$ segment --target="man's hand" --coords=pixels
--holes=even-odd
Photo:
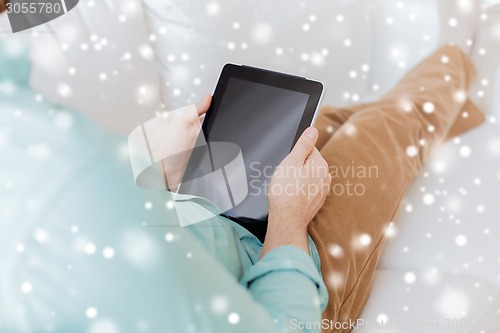
[[[211,103],[211,96],[207,95],[196,104],[196,113],[188,112],[182,109],[175,110],[170,113],[169,126],[163,129],[164,138],[159,145],[152,150],[153,155],[158,152],[166,156],[170,156],[166,161],[164,171],[167,181],[169,189],[176,190],[180,184],[184,175],[190,157],[201,128],[201,124],[205,115],[209,108]],[[168,150],[180,152],[176,154],[170,152],[168,154]]]
[[[318,132],[315,128],[311,127],[305,130],[290,153],[277,168],[271,180],[268,199],[269,207],[268,228],[261,257],[271,250],[282,245],[295,245],[308,252],[307,227],[316,214],[322,206],[330,188],[331,179],[327,162],[323,158],[315,146],[318,136]]]
[[[205,144],[204,137],[199,136],[203,119],[211,104],[211,96],[207,95],[197,104],[162,113],[138,126],[129,136],[129,144],[132,162],[132,168],[137,181],[143,186],[152,180],[156,180],[157,186],[175,192],[183,179],[190,157],[194,149]],[[163,185],[157,181],[158,173],[160,166],[164,181]],[[148,167],[153,164],[153,168]]]

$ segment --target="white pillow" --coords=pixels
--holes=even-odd
[[[373,40],[372,57],[372,63],[373,69],[370,76],[370,85],[371,91],[366,99],[375,99],[392,88],[405,73],[432,51],[436,48],[439,35],[438,16],[436,2],[432,0],[427,0],[398,2],[389,0],[377,0],[373,18],[373,28],[371,34]]]
[[[114,131],[126,135],[138,124],[154,116],[154,112],[160,108],[158,72],[144,23],[142,8],[139,3],[123,0],[82,0],[75,8],[63,16],[40,27],[49,30],[53,33],[40,33],[36,38],[32,38],[31,57],[33,64],[31,86],[52,102],[60,104],[82,112]]]
[[[438,12],[436,1],[430,0],[396,2],[388,0],[380,0],[370,3],[359,1],[342,2],[338,1],[276,1],[250,0],[237,2],[228,0],[207,2],[166,0],[168,1],[143,0],[150,31],[157,39],[155,47],[161,68],[164,101],[172,109],[192,102],[212,90],[222,66],[227,62],[242,63],[305,76],[325,82],[326,87],[324,103],[339,106],[348,105],[358,101],[374,99],[391,88],[404,73],[437,46],[440,35],[440,23],[459,10],[454,3]],[[456,30],[466,38],[475,32],[462,24]],[[453,39],[451,34],[444,31],[445,38]],[[477,0],[462,0],[461,2],[473,2]]]
[[[374,100],[392,88],[405,73],[442,44],[454,43],[469,54],[471,43],[478,26],[480,4],[480,0],[442,0],[438,1],[432,0],[407,1],[377,0],[374,13],[372,38],[374,39],[372,54],[373,71],[370,77],[370,84],[372,91],[364,100]]]
[[[471,58],[476,67],[476,78],[471,87],[470,93],[471,98],[481,110],[489,111],[492,105],[494,97],[498,95],[494,93],[500,91],[495,86],[495,75],[500,69],[500,2],[497,5],[486,8],[481,15],[478,29],[474,39],[474,47]],[[500,84],[500,81],[496,80],[497,85]]]
[[[452,43],[459,46],[468,54],[470,53],[474,37],[478,29],[478,25],[481,9],[482,0],[442,0],[437,3],[440,21],[440,43]]]
[[[356,100],[365,91],[367,74],[361,69],[369,70],[372,40],[370,33],[371,25],[369,17],[371,5],[360,1],[325,1],[255,0],[238,1],[226,0],[203,2],[192,0],[181,1],[175,0],[143,0],[147,21],[151,32],[156,38],[155,47],[160,64],[163,83],[163,95],[169,108],[175,108],[192,102],[213,90],[223,65],[228,62],[266,68],[320,80],[325,84],[325,103],[342,104],[351,103],[343,99],[345,91]]]

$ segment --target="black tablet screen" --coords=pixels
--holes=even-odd
[[[237,78],[230,78],[227,85],[219,107],[216,111],[210,130],[206,135],[208,142],[230,142],[239,146],[243,156],[246,170],[248,189],[248,195],[241,203],[227,213],[236,217],[240,216],[261,219],[267,215],[267,192],[270,179],[275,168],[289,152],[304,112],[309,96],[303,93]]]

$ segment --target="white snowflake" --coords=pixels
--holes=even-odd
[[[331,244],[328,248],[329,254],[336,258],[338,258],[342,257],[344,252],[342,248],[342,247],[337,244]]]
[[[165,239],[168,242],[172,242],[175,238],[174,234],[169,232],[167,234],[166,232]]]
[[[424,204],[428,205],[432,205],[434,203],[435,199],[434,195],[431,193],[427,193],[423,196],[423,200]]]
[[[105,247],[103,250],[103,256],[107,259],[112,259],[114,257],[115,253],[114,249],[111,247]]]
[[[431,113],[435,111],[435,107],[433,103],[431,102],[426,102],[425,104],[424,102],[423,109],[425,113]]]
[[[29,282],[23,282],[20,288],[22,292],[26,294],[30,294],[33,290],[33,285]]]
[[[85,312],[87,317],[90,319],[93,319],[97,317],[98,313],[97,309],[95,307],[91,306],[92,307],[88,307]]]
[[[410,157],[414,157],[418,155],[418,148],[416,146],[412,145],[410,146],[408,146],[406,150],[406,154]]]
[[[413,284],[416,280],[416,276],[414,272],[408,272],[404,275],[404,279],[407,284]]]
[[[389,320],[387,315],[383,313],[379,313],[381,314],[377,315],[377,322],[383,325],[385,325],[388,321]]]
[[[461,234],[456,236],[455,241],[456,245],[462,247],[466,245],[467,243],[467,237],[465,235]]]
[[[235,325],[239,323],[240,319],[239,313],[233,312],[228,315],[228,322],[231,324]]]
[[[209,2],[206,6],[206,10],[208,14],[214,16],[218,14],[219,14],[221,8],[219,3],[212,1],[213,2]]]
[[[462,157],[466,158],[470,156],[471,154],[471,148],[469,146],[465,145],[461,147],[460,146],[459,152]]]

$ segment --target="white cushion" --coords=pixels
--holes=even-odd
[[[436,1],[431,0],[398,2],[389,0],[377,0],[376,9],[373,14],[373,29],[371,36],[373,43],[371,63],[373,69],[369,76],[370,94],[366,96],[365,100],[375,99],[392,88],[405,73],[437,47],[439,35],[439,18]]]
[[[31,53],[32,67],[31,86],[50,101],[82,112],[114,131],[126,135],[138,124],[154,116],[154,111],[159,110],[159,81],[158,72],[144,23],[142,8],[139,3],[122,0],[110,0],[86,1],[82,0],[74,9],[61,17],[38,28],[47,29],[52,33],[40,33],[32,40]]]
[[[437,47],[440,31],[440,18],[435,0],[397,2],[384,0],[367,3],[359,1],[341,2],[312,1],[307,3],[292,1],[252,1],[236,2],[228,0],[213,2],[143,0],[150,31],[158,37],[155,47],[161,67],[164,99],[170,108],[179,107],[212,91],[221,68],[227,62],[242,63],[305,76],[323,81],[326,87],[325,103],[340,106],[354,102],[375,99],[390,88],[413,65]],[[449,12],[439,14],[447,19]]]
[[[411,333],[443,333],[447,332],[462,333],[496,332],[500,326],[500,306],[499,289],[495,286],[480,279],[467,275],[428,271],[383,271],[377,271],[374,280],[374,286],[369,300],[360,317],[358,328],[352,331],[358,333],[368,332],[373,333],[381,332],[392,333],[400,332]]]
[[[448,142],[437,149],[426,164],[422,173],[416,180],[402,202],[400,215],[395,223],[396,235],[387,242],[379,263],[379,268],[390,269],[410,269],[441,268],[465,273],[474,274],[500,286],[500,244],[497,239],[500,232],[499,218],[500,214],[500,134],[500,100],[497,93],[495,102],[487,113],[486,123],[457,139]],[[491,82],[496,88],[500,87],[500,71],[495,82]]]
[[[486,11],[489,20],[480,25],[475,37],[475,50],[472,58],[477,68],[478,81],[474,85],[490,92],[483,99],[490,98],[481,104],[486,114],[486,124],[447,143],[435,151],[403,201],[401,215],[396,222],[397,236],[389,240],[380,260],[379,267],[389,269],[447,269],[457,272],[472,273],[500,287],[500,245],[498,241],[500,208],[498,201],[500,197],[500,120],[500,95],[492,92],[498,92],[500,87],[500,62],[494,56],[498,49],[499,38],[489,34],[500,24],[500,17],[494,8]],[[488,51],[486,56],[478,55],[478,50],[483,48]],[[487,88],[478,83],[486,78],[489,82]]]
[[[498,90],[494,88],[495,76],[500,69],[500,2],[495,6],[487,7],[483,12],[479,23],[476,35],[474,37],[474,48],[471,54],[471,58],[476,67],[476,79],[471,86],[470,93],[471,98],[476,105],[481,109],[488,111],[492,106],[493,100]],[[500,81],[496,81],[499,85]]]
[[[480,0],[444,0],[436,1],[432,0],[406,1],[377,0],[373,16],[373,30],[371,34],[374,41],[372,51],[372,61],[373,71],[370,76],[371,93],[365,96],[364,100],[371,100],[376,98],[393,87],[405,73],[440,45],[446,43],[455,43],[470,53],[470,47],[478,26]],[[373,86],[379,87],[374,91]]]
[[[154,0],[143,0],[147,20],[151,33],[156,35],[155,47],[161,67],[165,101],[171,109],[190,103],[213,90],[223,65],[228,62],[266,68],[321,80],[326,86],[325,102],[338,104],[345,103],[342,97],[344,92],[361,95],[367,83],[366,74],[361,69],[364,64],[370,65],[372,38],[371,34],[370,5],[360,1],[347,2],[314,0],[309,2],[283,0],[273,1],[238,1],[224,0],[216,2],[203,2],[192,0],[181,1],[173,0],[160,1]],[[356,71],[356,78],[349,78],[350,71]]]

